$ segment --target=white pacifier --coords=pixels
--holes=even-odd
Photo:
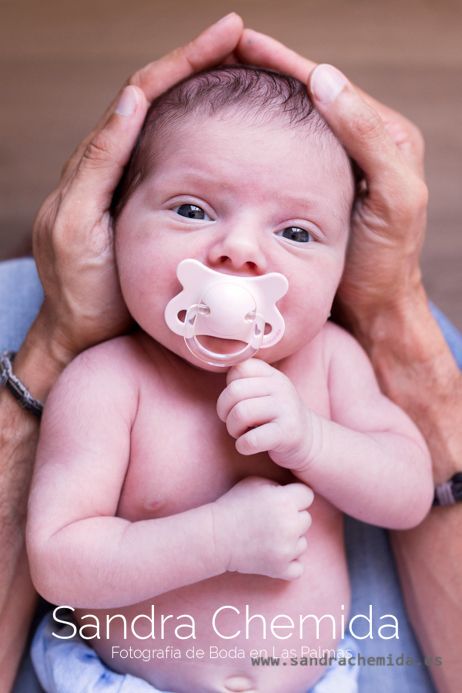
[[[200,360],[210,365],[228,367],[255,355],[260,348],[267,348],[279,342],[284,333],[285,326],[284,319],[275,304],[288,291],[288,282],[285,276],[275,272],[255,277],[245,277],[222,273],[207,267],[195,259],[185,259],[177,266],[177,277],[184,289],[167,304],[164,315],[167,325],[175,333],[184,337],[188,349]],[[231,353],[222,353],[208,349],[200,340],[201,336],[242,342],[244,346]]]

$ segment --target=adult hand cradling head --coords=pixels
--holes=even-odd
[[[47,198],[39,212],[33,231],[34,253],[45,294],[45,300],[28,341],[46,345],[46,350],[61,366],[85,348],[121,333],[127,329],[130,319],[121,297],[114,263],[112,223],[109,209],[114,191],[133,148],[151,101],[174,84],[191,74],[226,60],[232,53],[241,37],[243,26],[241,18],[232,13],[207,29],[188,44],[149,64],[130,77],[93,131],[81,142],[65,166],[57,189]]]
[[[423,177],[423,140],[419,131],[410,121],[353,86],[340,71],[329,65],[318,65],[302,57],[275,40],[256,31],[245,29],[238,47],[238,55],[243,61],[283,71],[308,84],[308,90],[315,105],[364,175],[353,212],[348,260],[338,297],[341,308],[348,322],[360,334],[369,331],[371,320],[388,307],[393,311],[404,311],[419,298],[422,291],[419,258],[426,225],[427,191]]]

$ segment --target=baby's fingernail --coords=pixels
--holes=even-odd
[[[347,84],[347,80],[342,73],[331,65],[322,64],[317,66],[311,74],[310,83],[311,90],[316,100],[327,104],[333,102]]]
[[[126,86],[123,91],[117,105],[115,109],[115,113],[127,117],[132,115],[136,109],[137,104],[136,93],[134,87],[130,86]]]

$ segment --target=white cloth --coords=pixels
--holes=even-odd
[[[156,688],[140,678],[112,671],[78,635],[64,640],[54,637],[52,633],[58,630],[51,613],[42,620],[33,639],[31,654],[34,667],[41,684],[46,693],[167,693]],[[342,665],[334,661],[319,681],[306,693],[358,693],[358,666]],[[339,650],[343,653],[348,652],[355,656],[358,652],[356,642],[348,636],[339,645]],[[70,635],[72,630],[69,625],[58,631],[60,636]]]

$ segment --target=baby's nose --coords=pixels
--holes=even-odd
[[[215,269],[227,269],[231,271],[244,272],[253,275],[264,274],[267,270],[267,261],[265,251],[261,240],[255,232],[244,228],[240,228],[223,234],[222,236],[216,239],[209,249],[208,260],[210,265]]]

